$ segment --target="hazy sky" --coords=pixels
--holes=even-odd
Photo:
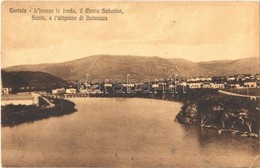
[[[2,5],[2,66],[4,67],[21,64],[51,63],[56,62],[62,62],[92,55],[102,54],[125,55],[156,56],[168,58],[184,58],[193,61],[203,61],[223,59],[235,59],[247,57],[259,57],[259,3],[235,2],[231,3],[221,2],[216,3],[204,2],[183,3],[177,2],[86,2],[20,2],[4,2]],[[38,8],[72,8],[92,8],[103,9],[101,8],[121,9],[125,14],[108,14],[108,21],[32,21],[31,18],[32,13],[22,14],[9,12],[9,8],[25,8],[29,9]],[[106,16],[102,14],[92,14],[95,16]],[[49,14],[45,16],[51,16],[55,14]]]

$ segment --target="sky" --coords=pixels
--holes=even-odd
[[[111,55],[159,56],[165,58],[183,58],[194,62],[227,59],[236,59],[250,57],[259,57],[259,18],[260,8],[258,2],[2,2],[2,67],[6,67],[23,64],[55,63],[68,61],[92,55],[106,54]],[[121,9],[124,14],[84,14],[82,15],[104,16],[108,16],[108,21],[32,21],[31,15],[42,15],[49,16],[62,14],[37,14],[29,13],[28,10],[33,8],[52,9],[75,8],[76,10],[88,8],[97,9],[107,8],[114,9]],[[26,8],[28,13],[10,13],[10,8]]]

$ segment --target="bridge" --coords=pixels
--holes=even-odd
[[[260,96],[245,95],[234,93],[221,90],[218,90],[219,92],[224,94],[234,96],[241,97],[250,98],[252,100],[260,99]]]
[[[255,100],[256,102],[257,99],[260,100],[260,96],[257,96],[245,95],[234,93],[229,92],[221,90],[218,90],[220,93],[233,96],[241,97],[250,98],[250,100]],[[260,122],[259,120],[258,128],[258,140],[260,143]],[[256,110],[260,112],[260,109],[259,107],[256,107]],[[259,118],[260,120],[260,113],[259,114]]]
[[[44,96],[42,97],[51,98],[61,99],[66,98],[76,98],[83,97],[81,98],[90,97],[90,94],[63,94],[59,95],[55,94],[46,94],[41,96]]]

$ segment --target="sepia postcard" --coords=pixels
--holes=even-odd
[[[210,168],[231,168],[260,167],[260,2],[241,2],[149,1],[2,1],[1,6],[1,167],[147,167]]]

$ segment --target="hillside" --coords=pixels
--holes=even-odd
[[[254,74],[258,72],[259,64],[258,58],[254,57],[235,60],[214,61],[206,62],[193,62],[183,59],[175,58],[169,59],[157,57],[126,56],[98,55],[96,56],[90,56],[75,60],[61,63],[49,64],[27,65],[22,65],[5,68],[4,70],[9,71],[39,71],[48,73],[66,80],[79,80],[85,78],[86,74],[89,74],[91,79],[126,79],[126,74],[131,74],[131,78],[139,80],[147,79],[166,78],[173,74],[178,74],[182,77],[205,76],[223,75],[227,75],[243,73],[249,73]]]
[[[218,75],[216,74],[223,75],[242,74],[246,73],[253,74],[259,73],[259,67],[260,67],[259,63],[259,59],[256,57],[249,57],[251,58],[246,58],[235,60],[228,60],[218,61],[202,62],[198,63],[200,67],[207,70],[209,76]]]
[[[15,88],[21,86],[28,86],[28,81],[27,81],[23,78],[19,76],[17,72],[15,73],[17,74],[10,73],[12,72],[7,72],[3,70],[1,71],[2,85],[4,87],[6,87]]]
[[[179,72],[181,76],[187,77],[200,76],[204,76],[206,75],[207,77],[207,70],[202,68],[199,64],[194,62],[179,58],[173,58],[168,60],[171,61],[176,67]]]
[[[165,59],[158,57],[150,57],[124,56],[114,56],[103,55],[99,56],[92,56],[72,61],[62,63],[52,64],[28,65],[24,65],[5,68],[6,71],[40,71],[49,73],[64,79],[75,80],[85,79],[86,74],[90,75],[91,79],[126,79],[126,74],[131,74],[131,77],[139,80],[146,79],[167,78],[169,75],[179,73],[173,63]]]
[[[23,86],[35,86],[37,90],[38,89],[44,90],[49,89],[55,87],[59,87],[68,86],[68,82],[57,77],[49,74],[47,73],[41,72],[23,71],[19,71],[7,72],[3,70],[1,71],[2,79],[2,86],[5,87],[11,87],[17,90],[18,89]]]
[[[198,63],[185,60],[186,59],[176,59],[178,58],[168,59],[176,66],[178,71],[185,76],[189,77],[196,76],[225,76],[239,74],[243,74],[247,73],[251,74],[255,74],[259,72],[259,67],[260,67],[258,58],[256,57],[249,57],[251,58],[246,58],[235,60],[222,60],[203,62],[198,62]]]

